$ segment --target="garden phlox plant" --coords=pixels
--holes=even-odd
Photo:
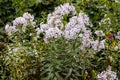
[[[105,37],[106,37],[104,30],[100,29],[94,31],[95,26],[94,26],[89,18],[89,16],[82,11],[77,12],[75,8],[72,4],[66,3],[64,4],[59,6],[55,8],[53,12],[48,14],[46,22],[47,23],[41,22],[39,27],[37,26],[35,21],[34,20],[34,16],[29,13],[24,13],[22,17],[19,17],[14,20],[13,19],[12,25],[7,24],[5,27],[5,30],[8,35],[8,37],[15,36],[16,39],[16,37],[20,37],[21,40],[17,42],[16,40],[15,44],[13,40],[13,42],[8,44],[8,50],[6,54],[11,56],[5,56],[5,61],[9,64],[13,62],[11,61],[14,60],[14,66],[18,65],[16,66],[19,70],[17,74],[19,74],[19,72],[21,72],[19,78],[21,78],[23,74],[22,73],[27,67],[24,65],[29,66],[32,64],[27,64],[27,59],[31,59],[30,63],[34,64],[36,59],[38,62],[42,64],[42,66],[42,70],[38,70],[44,73],[39,75],[41,76],[45,73],[44,77],[47,75],[49,75],[47,79],[50,80],[53,78],[56,79],[55,75],[56,76],[60,78],[60,77],[55,69],[55,72],[54,69],[57,66],[57,69],[62,66],[63,67],[61,59],[61,55],[63,55],[63,59],[67,60],[66,56],[68,56],[67,52],[73,61],[70,66],[66,67],[66,71],[69,71],[67,77],[65,78],[68,78],[71,74],[74,75],[74,73],[72,74],[72,73],[76,67],[77,64],[77,70],[81,70],[81,73],[83,77],[88,76],[87,74],[83,74],[85,70],[88,74],[87,69],[89,72],[89,66],[86,68],[86,62],[94,60],[95,57],[94,57],[96,53],[102,52],[106,54],[107,46],[106,47],[107,41]],[[102,71],[100,74],[98,71],[98,75],[95,75],[95,78],[99,80],[113,80],[117,79],[117,73],[108,69],[110,70]],[[102,21],[98,24],[100,25],[108,23],[111,24],[109,18],[108,18],[101,20]],[[120,32],[119,30],[115,36],[115,39],[120,40]],[[19,68],[18,68],[20,65],[18,64],[25,64]],[[63,46],[59,47],[59,44],[60,45],[65,45],[67,46]],[[40,38],[41,33],[44,36]],[[31,37],[34,37],[31,39],[35,39],[36,40],[31,40],[30,41]],[[56,43],[56,39],[61,40],[57,42]],[[40,57],[43,53],[45,56]],[[27,38],[22,38],[27,35]],[[44,65],[45,64],[50,64],[50,66],[46,65]],[[68,69],[68,67],[72,67],[73,68]],[[60,42],[62,41],[63,38],[64,42]],[[92,63],[88,64],[87,65],[91,65]],[[27,32],[28,29],[32,29],[28,31]],[[85,57],[87,56],[85,55],[91,55],[89,56]],[[36,58],[34,59],[32,61],[32,58]],[[46,69],[47,70],[48,71],[43,70]],[[62,73],[62,69],[60,69],[61,71]],[[84,80],[88,80],[86,79],[84,78]],[[46,50],[50,50],[51,51],[48,51]],[[59,66],[56,65],[57,63]],[[21,37],[19,36],[21,34]],[[26,62],[26,64],[23,63]],[[79,75],[79,73],[76,74]],[[23,34],[20,33],[25,33]],[[18,35],[13,35],[16,34]],[[78,44],[76,43],[79,42]],[[59,50],[58,47],[60,48]],[[41,63],[43,62],[44,64]],[[65,64],[68,65],[70,64]],[[48,70],[46,67],[47,66]],[[46,73],[49,72],[51,73]],[[42,78],[45,79],[47,78]]]

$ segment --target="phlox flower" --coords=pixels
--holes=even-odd
[[[91,30],[85,30],[84,32],[84,36],[85,36],[89,38],[92,34]]]
[[[34,20],[34,16],[30,14],[27,12],[23,14],[23,18],[27,19],[25,20],[30,20],[32,22]]]
[[[90,37],[91,33],[92,34],[90,30],[87,30],[86,25],[91,26],[90,22],[89,17],[82,12],[79,13],[79,15],[76,15],[76,11],[74,6],[69,4],[70,3],[66,3],[66,4],[61,5],[55,8],[54,12],[49,14],[48,13],[47,22],[46,24],[41,23],[40,26],[40,28],[35,31],[38,31],[37,34],[40,34],[40,32],[44,32],[45,34],[45,36],[44,41],[48,41],[46,40],[50,41],[47,39],[50,39],[54,37],[55,38],[57,38],[57,34],[56,36],[55,33],[58,34],[58,33],[59,32],[63,34],[63,37],[68,40],[77,38],[78,36],[79,38],[79,34],[84,33],[84,36],[89,37]],[[73,16],[70,18],[68,23],[66,24],[63,23],[64,14],[65,15],[71,14],[71,12]],[[54,31],[58,31],[57,33],[55,32],[53,34],[54,29],[57,28],[60,30],[56,30]]]
[[[105,40],[99,41],[100,40],[96,40],[91,42],[92,46],[92,48],[96,51],[100,51],[101,49],[105,49]]]
[[[54,14],[59,15],[63,15],[67,14],[67,15],[71,13],[73,14],[71,15],[75,15],[76,13],[75,7],[74,6],[69,4],[70,3],[66,3],[66,4],[61,5],[55,8]]]
[[[99,52],[101,49],[105,49],[105,40],[101,40],[103,41],[100,41],[98,49]]]
[[[14,20],[13,21],[13,26],[19,26],[20,25],[27,26],[27,20],[23,17],[19,17]]]
[[[118,30],[117,35],[120,35],[120,31],[119,32]]]
[[[98,36],[105,36],[105,35],[102,30],[98,30],[94,32],[96,33],[95,34]]]
[[[51,38],[58,38],[62,36],[63,32],[59,29],[56,27],[54,28],[49,28],[49,29],[45,31],[45,36],[44,40],[46,43],[48,39],[49,40]]]
[[[27,12],[28,13],[24,13],[23,16],[24,17],[19,17],[14,20],[13,21],[13,25],[11,26],[7,25],[6,24],[5,29],[8,34],[9,35],[10,35],[14,32],[18,31],[22,32],[21,31],[25,32],[26,28],[26,26],[30,25],[34,28],[35,28],[35,24],[37,24],[32,20],[34,20],[34,16],[30,14]]]
[[[92,42],[92,47],[96,52],[97,50],[99,45],[99,41],[97,40],[93,41]]]
[[[120,40],[120,31],[118,31],[116,36],[115,37],[115,38]]]
[[[8,35],[12,35],[12,32],[15,32],[19,29],[16,29],[16,26],[9,26],[8,23],[5,27],[5,30]]]
[[[91,44],[91,40],[89,38],[85,38],[85,36],[82,41],[82,45],[85,47],[89,47]]]
[[[109,70],[103,71],[97,75],[97,78],[101,80],[116,80],[117,79],[117,75],[116,72],[112,71],[110,70],[112,69],[107,69]],[[111,67],[111,66],[110,65],[110,67]]]

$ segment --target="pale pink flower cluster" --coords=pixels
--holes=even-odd
[[[23,16],[24,17],[19,17],[14,20],[13,21],[13,25],[11,26],[7,24],[5,27],[5,31],[9,34],[7,35],[10,35],[14,32],[19,31],[19,28],[17,27],[22,26],[21,28],[23,32],[24,31],[25,31],[27,25],[29,25],[29,24],[33,26],[34,28],[35,26],[34,27],[35,23],[33,20],[34,20],[34,16],[30,14],[27,12],[28,13],[24,13]]]
[[[11,26],[7,24],[5,27],[5,30],[8,35],[12,35],[12,33],[17,31],[16,26]]]
[[[13,25],[16,26],[22,25],[25,26],[27,25],[27,22],[25,18],[23,17],[19,17],[17,18],[13,21]]]
[[[53,14],[57,15],[61,14],[59,15],[63,15],[67,14],[67,15],[71,13],[74,15],[76,14],[76,11],[74,6],[69,4],[70,3],[66,3],[66,4],[61,5],[55,8],[55,10]]]
[[[88,31],[86,27],[86,25],[91,26],[92,28],[92,24],[91,24],[88,16],[81,12],[80,12],[78,16],[74,16],[71,18],[70,19],[70,20],[65,26],[64,34],[65,38],[69,40],[69,39],[73,39],[81,33],[88,33],[90,32],[86,32]],[[91,32],[89,33],[91,34]]]
[[[120,40],[120,31],[118,31],[116,36],[115,37],[115,38]]]
[[[68,40],[73,39],[80,33],[80,31],[86,32],[87,31],[85,26],[88,25],[90,25],[92,28],[92,25],[89,20],[89,17],[82,12],[81,11],[77,17],[76,15],[76,11],[74,6],[69,4],[70,3],[66,3],[66,4],[61,5],[55,8],[55,11],[52,13],[48,14],[47,23],[47,24],[40,23],[42,24],[40,24],[40,28],[37,28],[36,30],[38,35],[42,32],[44,32],[46,34],[45,36],[45,38],[47,38],[49,37],[46,37],[47,35],[47,33],[45,32],[49,31],[50,28],[56,28],[56,27],[58,28],[61,33],[62,31],[63,36]],[[73,17],[69,19],[69,21],[65,26],[63,23],[63,16],[66,15],[71,14],[72,12]],[[62,36],[57,36],[60,37]],[[46,40],[48,39],[43,39]]]
[[[25,27],[30,23],[34,24],[33,19],[34,21],[34,16],[30,14],[27,12],[28,13],[24,13],[23,16],[24,17],[19,17],[14,20],[13,21],[13,26],[17,26],[22,25]]]
[[[99,50],[105,49],[105,40],[100,40],[102,41],[91,39],[91,36],[90,38],[88,37],[81,37],[82,39],[82,45],[80,47],[81,50],[87,50],[85,48],[91,47],[92,49],[96,51],[101,51]],[[84,36],[83,34],[82,36]]]
[[[46,24],[42,23],[40,23],[40,28],[38,28],[36,29],[37,33],[38,36],[41,32],[44,32],[45,34],[44,40],[47,44],[51,38],[58,38],[62,36],[67,40],[75,39],[76,38],[80,38],[82,42],[81,41],[82,45],[80,45],[80,49],[83,50],[88,47],[92,47],[94,51],[100,51],[100,50],[105,48],[105,44],[104,46],[105,40],[99,41],[100,40],[95,40],[93,39],[91,30],[90,30],[85,26],[89,26],[91,27],[93,26],[89,19],[89,17],[81,11],[78,15],[76,15],[76,11],[74,6],[69,4],[70,3],[66,3],[66,4],[61,5],[55,8],[55,11],[52,13],[48,14],[47,21],[47,23]],[[66,15],[71,14],[71,12],[73,16],[70,19],[69,17],[69,21],[65,26],[63,23],[63,16]],[[104,36],[104,34],[102,30],[99,30],[95,32],[98,37],[100,36]]]
[[[107,69],[109,70],[103,71],[97,75],[98,80],[118,80],[116,72],[112,71],[110,70],[112,69]]]
[[[46,24],[40,23],[40,28],[38,28],[36,29],[37,33],[38,36],[41,32],[44,32],[45,34],[45,36],[44,39],[46,43],[48,39],[49,40],[52,37],[54,36],[54,38],[62,37],[61,36],[61,34],[65,33],[61,30],[64,28],[64,25],[62,21],[63,20],[63,16],[66,15],[70,14],[75,15],[76,13],[75,7],[74,6],[69,4],[70,3],[66,3],[66,4],[61,5],[55,8],[55,11],[52,13],[48,14],[47,21],[47,23]],[[58,31],[55,31],[56,30]],[[52,33],[49,33],[50,32]],[[51,34],[51,37],[50,36]]]
[[[23,16],[25,19],[31,21],[29,22],[33,22],[34,18],[34,16],[30,14],[27,12],[28,13],[24,13]]]
[[[59,29],[56,27],[55,28],[51,28],[46,31],[45,32],[46,35],[44,39],[44,40],[47,44],[49,40],[51,38],[57,38],[61,36],[62,36],[63,32]]]
[[[92,41],[92,48],[96,51],[100,51],[101,49],[105,49],[105,40],[100,41],[96,40],[94,41]]]
[[[79,35],[80,40],[81,38],[82,44],[80,47],[81,50],[86,50],[86,48],[91,47],[92,47],[92,49],[96,51],[101,51],[99,50],[105,49],[105,40],[100,40],[102,41],[98,40],[95,40],[93,39],[91,30],[87,29],[86,25],[92,27],[93,26],[90,21],[88,16],[83,13],[79,13],[79,15],[77,16],[73,16],[68,23],[69,24],[66,24],[65,28],[64,35],[67,40],[72,39],[78,38]],[[102,30],[97,30],[95,33],[98,37],[102,36],[106,36],[105,35]]]

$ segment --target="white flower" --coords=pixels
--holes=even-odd
[[[105,40],[100,41],[96,40],[91,42],[92,46],[92,48],[96,51],[100,51],[101,49],[105,49]]]
[[[85,47],[89,47],[91,43],[91,40],[88,38],[84,37],[82,41],[82,45]]]
[[[95,34],[98,36],[105,36],[105,35],[102,30],[98,30],[94,32],[96,33]]]
[[[72,24],[70,25],[73,25],[77,24],[77,19],[78,17],[77,16],[73,16],[72,19],[71,17],[69,22]]]
[[[75,38],[76,33],[72,30],[68,31],[65,31],[65,36],[64,36],[67,40]]]
[[[85,24],[88,24],[89,23],[89,19],[87,16],[85,20],[84,14],[85,16],[85,14],[80,13],[79,16],[72,16],[74,17],[70,18],[70,22],[69,20],[68,24],[66,24],[64,34],[65,32],[65,39],[66,37],[69,41],[69,39],[73,39],[81,33],[79,32],[84,32],[84,36],[88,37],[92,34],[90,30],[86,30]],[[88,22],[87,23],[87,21],[88,21]]]
[[[74,6],[69,4],[70,3],[65,3],[67,4],[61,5],[55,8],[54,14],[57,15],[63,15],[72,13],[72,15],[75,15],[76,13],[75,7]]]
[[[79,24],[85,26],[83,19],[83,14],[82,16],[80,12],[79,15],[77,19],[78,23]]]
[[[23,17],[19,17],[14,20],[13,21],[13,25],[11,26],[7,25],[6,24],[5,29],[8,34],[9,35],[10,35],[14,32],[15,32],[19,31],[21,34],[21,31],[24,32],[26,31],[26,28],[29,24],[30,25],[34,28],[35,28],[36,22],[32,21],[34,20],[34,16],[30,15],[27,11],[27,13],[25,13],[24,12]]]
[[[103,41],[100,41],[98,49],[101,50],[101,49],[105,49],[105,40],[101,40]]]
[[[22,17],[20,17],[16,18],[13,22],[13,26],[16,26],[21,25],[26,26],[27,24],[27,20],[26,19]]]
[[[34,16],[30,14],[28,12],[23,14],[23,18],[27,19],[28,20],[33,21],[34,20]]]
[[[76,28],[72,28],[71,30],[65,30],[64,33],[65,38],[69,40],[69,39],[73,39],[76,38],[76,37],[80,31],[80,30]]]
[[[120,31],[118,31],[116,36],[115,37],[115,38],[120,40]]]
[[[118,35],[120,36],[120,31],[118,31],[117,34]]]
[[[83,25],[83,26],[88,25],[91,27],[93,26],[89,19],[88,15],[86,15],[82,12],[80,12],[78,18],[78,22]]]
[[[83,36],[83,34],[79,34],[79,37],[82,38]]]
[[[85,36],[89,38],[92,34],[91,30],[85,30],[84,32],[84,36]]]
[[[117,78],[116,72],[112,71],[111,70],[111,69],[106,70],[108,71],[103,71],[97,75],[97,78],[103,80],[116,80]]]
[[[5,27],[5,30],[8,35],[12,35],[12,33],[17,31],[16,26],[9,26],[8,23]]]
[[[45,24],[41,23],[40,26],[41,31],[45,32],[47,30],[52,27],[47,24]]]
[[[71,40],[70,31],[66,30],[64,33],[64,37],[69,40],[70,38]]]
[[[115,36],[115,38],[120,40],[120,36]]]
[[[53,16],[48,16],[47,21],[48,24],[53,24],[55,19],[58,18],[58,15],[51,15]],[[49,14],[48,13],[48,15],[49,15]]]
[[[62,20],[62,16],[58,15],[57,15],[48,14],[47,23],[50,27],[56,27],[63,28],[64,24],[63,26]]]
[[[57,18],[54,22],[56,28],[57,27],[61,29],[63,29],[63,25],[64,26],[62,22],[62,20],[58,19]]]
[[[92,41],[92,47],[96,52],[98,50],[99,42],[98,40],[94,40],[96,41]]]
[[[36,29],[37,35],[38,35],[42,32],[44,32],[39,28]]]
[[[107,71],[104,71],[99,74],[97,76],[98,79],[107,80],[106,77],[107,79],[106,72]]]
[[[108,76],[110,80],[113,80],[117,78],[117,76],[115,72],[108,70],[107,72],[107,76]]]
[[[68,22],[70,23],[66,24],[65,29],[66,30],[70,30],[76,26],[73,22]]]
[[[119,48],[118,46],[115,46],[114,49],[115,50],[117,51]]]
[[[53,28],[49,28],[46,32],[45,30],[45,38],[44,39],[46,43],[47,41],[48,40],[51,38],[56,38],[61,37],[63,33],[62,33],[61,29],[60,31],[57,27]]]
[[[70,3],[66,3],[66,4],[61,5],[55,8],[55,11],[52,13],[48,14],[47,21],[47,23],[45,24],[41,23],[40,27],[41,28],[37,30],[37,33],[38,35],[41,31],[45,32],[45,36],[46,36],[44,39],[44,41],[46,41],[52,37],[57,38],[57,36],[53,35],[56,33],[54,32],[53,34],[54,28],[58,28],[63,35],[67,40],[74,39],[80,36],[79,35],[79,34],[84,33],[84,35],[82,36],[90,37],[91,33],[92,34],[90,30],[87,30],[86,25],[90,25],[88,26],[92,25],[90,23],[89,17],[82,12],[80,12],[78,16],[75,15],[76,13],[75,7],[74,6],[69,4]],[[71,14],[71,12],[73,16],[70,18],[68,23],[64,25],[63,21],[64,15],[66,15]],[[51,36],[52,35],[54,36]]]
[[[8,35],[11,35],[11,30],[12,30],[10,26],[7,24],[5,27],[5,31],[6,31]]]

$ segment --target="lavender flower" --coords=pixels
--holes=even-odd
[[[66,4],[61,5],[55,8],[54,14],[60,15],[64,15],[67,14],[72,13],[72,15],[75,15],[76,13],[75,7],[74,6],[69,4],[70,3],[66,3]]]
[[[106,70],[108,71],[103,71],[97,75],[98,80],[100,79],[101,80],[116,80],[117,78],[116,72],[112,71],[111,70],[111,69]]]
[[[9,35],[13,35],[11,34],[17,31],[21,31],[20,32],[22,31],[25,32],[26,28],[26,26],[30,25],[34,28],[36,23],[32,20],[34,20],[34,16],[33,16],[27,12],[28,13],[24,13],[23,16],[24,17],[19,17],[14,20],[13,21],[13,25],[11,26],[7,25],[6,24],[5,29],[8,34]]]
[[[49,40],[51,38],[57,38],[61,37],[63,33],[62,32],[61,30],[56,27],[54,28],[49,28],[49,29],[45,31],[45,36],[44,40],[47,44]]]
[[[13,22],[13,26],[19,26],[20,25],[27,26],[27,20],[23,17],[20,17],[16,18]]]
[[[96,40],[91,42],[92,46],[92,48],[96,51],[100,51],[101,49],[105,49],[105,40],[100,41]]]
[[[39,34],[42,32],[46,33],[45,34],[45,38],[44,39],[46,42],[49,37],[50,40],[50,37],[52,38],[54,36],[56,38],[54,34],[52,34],[53,32],[50,33],[50,31],[54,29],[55,28],[59,29],[58,31],[58,33],[60,29],[60,31],[67,40],[74,39],[81,33],[85,33],[84,36],[89,36],[91,35],[91,31],[87,30],[85,26],[88,25],[90,25],[90,22],[89,17],[82,12],[81,11],[77,17],[76,12],[76,11],[74,6],[69,4],[70,3],[66,3],[66,4],[61,5],[55,8],[55,11],[52,13],[48,14],[47,21],[47,23],[45,24],[41,23],[40,26],[41,27],[36,30],[38,35]],[[63,16],[66,15],[71,14],[72,12],[73,17],[70,18],[68,23],[65,25],[63,23]],[[48,37],[46,36],[50,36]]]
[[[34,20],[34,16],[30,14],[28,12],[23,14],[23,18],[27,19],[25,20],[30,20],[32,22]]]
[[[120,40],[120,31],[118,31],[116,36],[115,37],[115,38]]]
[[[5,30],[8,35],[12,35],[12,33],[18,31],[18,29],[16,29],[16,26],[9,26],[8,24],[5,26]]]

